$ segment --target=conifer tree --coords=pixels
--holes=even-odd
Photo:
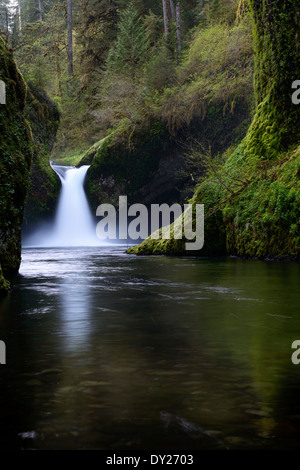
[[[107,63],[109,69],[116,71],[120,70],[129,72],[133,80],[135,78],[137,66],[143,63],[149,44],[149,40],[146,28],[133,2],[131,2],[127,8],[120,14],[119,32],[115,43],[112,47],[109,52]]]

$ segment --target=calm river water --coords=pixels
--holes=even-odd
[[[124,247],[101,248],[24,249],[20,275],[11,294],[0,302],[0,339],[6,343],[7,365],[0,365],[0,444],[2,448],[19,449],[189,450],[208,449],[288,449],[300,447],[300,367],[291,362],[291,343],[300,338],[300,264],[250,261],[226,258],[217,260],[189,258],[137,257],[124,254]]]

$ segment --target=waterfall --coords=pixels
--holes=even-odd
[[[24,246],[47,247],[95,246],[104,244],[96,236],[96,224],[92,216],[85,193],[83,185],[86,174],[89,166],[84,166],[77,168],[61,166],[52,164],[52,168],[58,175],[61,181],[62,186],[55,219],[52,225],[44,225],[24,241]]]

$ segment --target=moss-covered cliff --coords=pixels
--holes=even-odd
[[[31,126],[34,144],[34,150],[29,182],[29,187],[25,203],[24,220],[23,230],[32,228],[32,225],[43,219],[50,217],[54,213],[61,185],[58,177],[51,167],[49,162],[50,154],[54,144],[60,117],[57,107],[42,90],[37,89],[33,85],[29,84],[25,110],[26,117],[29,121]]]
[[[0,104],[0,293],[7,291],[8,285],[4,278],[14,275],[18,271],[21,259],[21,227],[23,218],[24,202],[28,185],[29,173],[33,150],[31,130],[24,116],[24,112],[26,97],[26,85],[17,67],[12,55],[0,36],[0,78],[6,84],[6,104]]]
[[[285,258],[299,260],[300,256],[300,131],[299,126],[300,108],[293,104],[291,98],[291,83],[300,75],[299,30],[300,12],[298,3],[291,0],[251,0],[251,5],[255,51],[255,82],[256,112],[246,137],[217,173],[208,170],[207,179],[197,188],[192,203],[205,203],[205,245],[199,254],[217,254],[221,253],[246,257],[280,259]],[[154,240],[148,239],[140,245],[130,250],[131,253],[144,254],[185,254],[183,242],[172,240]]]
[[[158,168],[160,159],[167,145],[169,145],[167,134],[165,129],[160,121],[147,120],[142,125],[138,125],[133,129],[125,123],[120,126],[109,135],[91,148],[84,157],[81,164],[93,163],[88,171],[85,185],[88,197],[93,207],[97,207],[100,203],[107,202],[114,204],[118,204],[118,199],[119,195],[127,195],[130,203],[142,197],[143,189],[145,185],[149,184],[151,177]],[[141,202],[146,202],[146,193]]]

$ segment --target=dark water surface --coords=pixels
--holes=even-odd
[[[283,449],[298,448],[300,443],[300,367],[291,362],[291,343],[300,337],[300,265],[292,263],[273,263],[232,259],[207,259],[128,256],[124,254],[124,247],[104,248],[43,249],[24,249],[20,275],[11,295],[0,302],[0,339],[6,342],[7,365],[0,365],[0,448],[23,449],[195,450],[200,449]]]

